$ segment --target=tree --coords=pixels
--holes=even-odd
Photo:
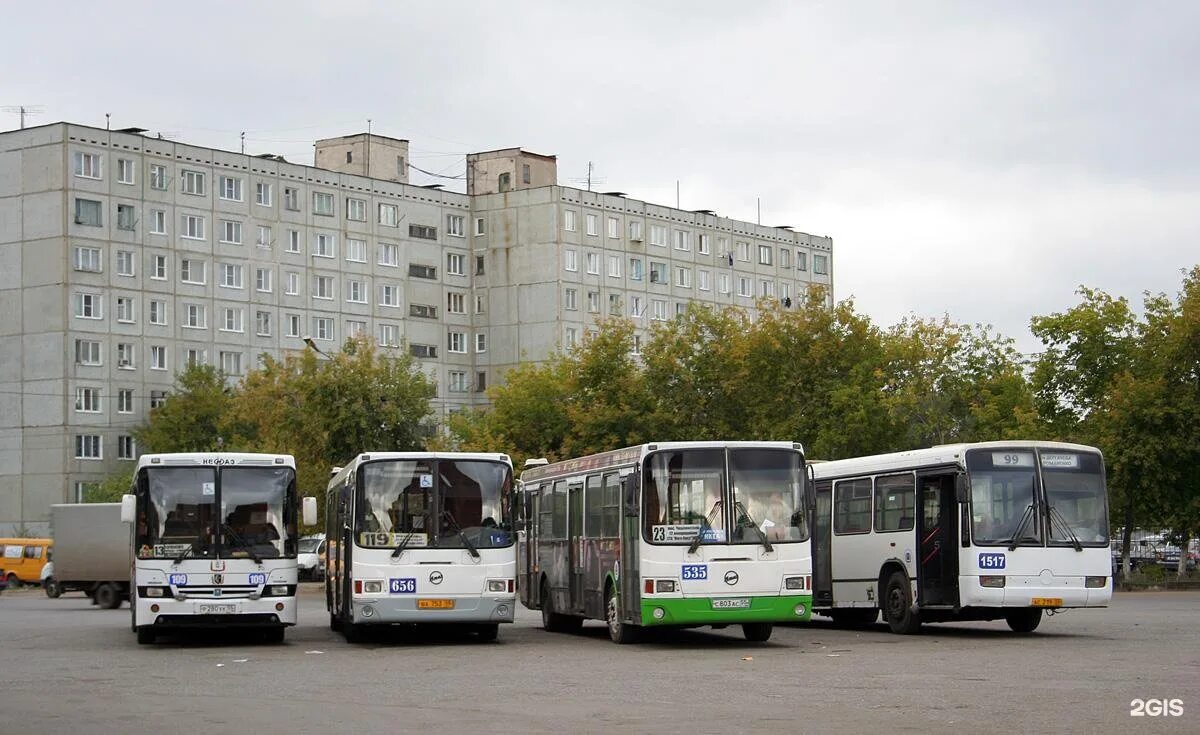
[[[176,375],[174,389],[161,406],[150,410],[148,424],[134,431],[134,435],[143,452],[150,453],[217,451],[225,445],[221,432],[223,418],[229,409],[231,397],[223,375],[210,365],[190,365]]]
[[[111,475],[99,484],[90,487],[84,492],[83,503],[101,503],[120,502],[123,495],[130,493],[135,469],[131,468]]]

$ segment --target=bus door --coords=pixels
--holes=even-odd
[[[958,572],[957,526],[957,504],[955,492],[955,473],[951,472],[918,474],[917,484],[920,506],[918,510],[919,528],[918,604],[923,605],[955,605],[958,601],[957,576]]]
[[[570,597],[568,610],[579,611],[583,609],[584,572],[583,549],[583,478],[578,478],[568,487],[568,526],[569,554],[569,591]]]
[[[813,595],[814,605],[820,607],[832,605],[833,601],[832,588],[831,531],[832,499],[832,482],[822,481],[814,484],[813,532],[812,537],[813,573]]]
[[[518,556],[517,585],[522,601],[528,604],[532,602],[529,592],[531,588],[530,582],[532,578],[533,565],[531,551],[533,544],[534,522],[535,516],[533,511],[532,488],[522,485],[518,502],[519,506],[518,511],[520,516],[517,523]]]

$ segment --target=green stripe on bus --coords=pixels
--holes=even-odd
[[[707,597],[659,599],[642,599],[641,604],[642,624],[646,626],[674,625],[735,624],[751,622],[770,622],[777,623],[809,621],[811,617],[812,597],[808,594],[783,596],[750,596],[750,606],[746,608],[713,608],[713,599],[728,599],[727,597],[711,598]],[[653,614],[656,608],[664,610],[660,619]],[[803,613],[798,615],[796,611],[796,605],[803,605]]]

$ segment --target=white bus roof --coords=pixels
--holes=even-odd
[[[1026,449],[1030,448],[1081,451],[1100,453],[1099,449],[1089,446],[1064,442],[1011,440],[986,442],[950,444],[908,451],[829,461],[810,461],[817,479],[855,475],[868,474],[921,467],[952,464],[962,466],[966,450],[973,449]]]
[[[356,456],[337,472],[330,477],[330,487],[347,474],[355,471],[362,463],[384,460],[420,460],[427,459],[493,461],[507,464],[511,469],[512,465],[509,455],[499,453],[444,452],[404,451],[400,452],[374,452],[362,453]]]
[[[799,443],[783,441],[672,441],[648,443],[562,461],[545,465],[528,468],[522,473],[522,480],[526,482],[584,471],[622,466],[636,463],[649,452],[674,449],[689,449],[760,448],[798,450],[803,454],[803,447]]]
[[[210,452],[189,453],[142,454],[139,458],[136,470],[154,466],[192,466],[215,465],[254,466],[273,466],[277,465],[295,468],[295,461],[292,455],[276,454]]]

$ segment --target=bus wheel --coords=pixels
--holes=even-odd
[[[261,636],[264,643],[271,644],[280,644],[284,642],[285,636],[285,626],[274,626],[276,627],[266,628],[261,632]]]
[[[1005,618],[1011,630],[1017,633],[1027,634],[1033,632],[1040,624],[1042,617],[1042,610],[1037,608],[1023,608],[1014,610],[1006,611]]]
[[[884,616],[893,633],[902,634],[914,634],[918,632],[921,624],[919,618],[912,609],[912,602],[910,585],[905,573],[897,571],[891,575],[885,587],[884,604]]]
[[[771,637],[773,630],[773,623],[748,623],[742,624],[743,634],[747,641],[754,642],[766,642]]]
[[[137,644],[146,645],[155,643],[156,638],[156,634],[152,626],[141,626],[136,629]]]
[[[359,643],[363,641],[365,636],[364,626],[355,623],[343,622],[341,628],[342,633],[345,639],[349,643]]]
[[[335,613],[331,612],[329,616],[329,626],[331,631],[340,632],[343,626],[342,622]]]
[[[621,621],[619,599],[614,587],[610,585],[607,590],[606,601],[606,621],[610,637],[613,642],[619,644],[635,643],[640,631],[636,626]]]
[[[570,627],[567,620],[567,616],[557,613],[554,609],[553,600],[547,583],[544,580],[541,587],[540,605],[543,629],[549,632],[566,632]]]
[[[498,636],[499,624],[492,623],[490,624],[482,624],[476,627],[475,631],[477,639],[481,642],[492,642],[496,640]]]
[[[52,576],[45,579],[43,586],[47,597],[54,599],[59,598],[62,594],[62,590],[57,580]]]
[[[121,603],[121,597],[119,592],[115,585],[108,583],[103,583],[96,588],[94,595],[94,603],[105,609],[116,609],[120,607]]]
[[[831,611],[830,615],[835,625],[852,629],[869,627],[876,622],[879,612],[877,608],[845,608]]]

